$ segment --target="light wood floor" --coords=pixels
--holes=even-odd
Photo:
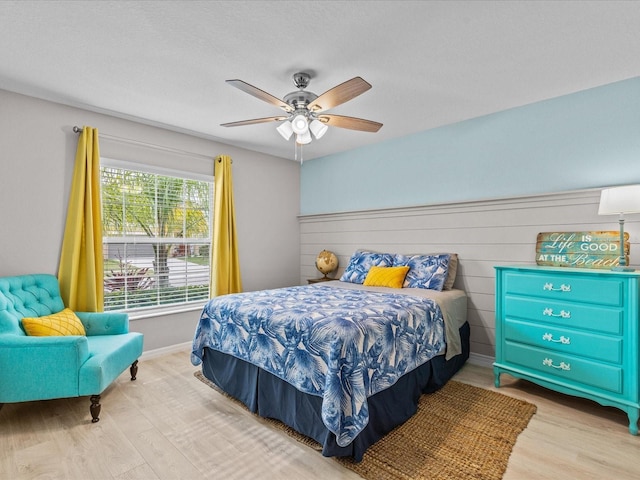
[[[141,361],[137,381],[131,382],[126,372],[103,395],[101,421],[95,424],[90,423],[88,398],[57,400],[5,405],[0,412],[0,479],[247,479],[251,478],[272,479],[359,479],[356,474],[291,439],[242,409],[195,378],[193,374],[197,369],[189,363],[189,350]],[[626,415],[614,409],[548,391],[532,384],[503,375],[502,393],[535,403],[539,407],[528,427],[520,436],[511,457],[504,480],[549,479],[640,479],[640,438],[628,434]],[[467,364],[457,376],[457,380],[493,390],[493,375],[489,368]]]

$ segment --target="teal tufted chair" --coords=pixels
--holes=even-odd
[[[19,321],[25,317],[39,317],[59,312],[65,308],[56,276],[45,274],[0,277],[0,404],[48,399],[87,396],[91,398],[90,411],[93,423],[98,421],[100,412],[100,394],[129,366],[132,380],[136,380],[137,364],[143,348],[143,334],[129,331],[129,322],[127,313],[97,313],[75,312],[85,327],[86,336],[64,336],[34,337],[26,335]]]

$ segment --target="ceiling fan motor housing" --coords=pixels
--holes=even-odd
[[[286,95],[283,100],[295,110],[302,109],[306,109],[307,105],[317,98],[318,96],[312,92],[302,91],[298,91],[296,92],[292,92]]]
[[[292,115],[301,114],[308,116],[307,106],[319,96],[311,92],[303,91],[309,84],[311,78],[310,74],[303,72],[298,72],[292,75],[293,82],[299,91],[289,93],[283,98],[284,102],[291,106],[294,110]]]

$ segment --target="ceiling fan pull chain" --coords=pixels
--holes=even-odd
[[[300,158],[300,163],[302,166],[303,160],[303,145],[298,143],[294,141],[294,157],[295,161],[298,161],[298,155]]]

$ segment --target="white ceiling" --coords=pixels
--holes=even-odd
[[[640,75],[640,1],[113,1],[0,1],[0,88],[86,109],[158,125],[285,158],[293,158],[293,141],[285,142],[275,130],[276,123],[226,128],[221,123],[278,115],[283,111],[224,83],[226,79],[241,79],[280,98],[295,89],[290,76],[297,71],[313,72],[308,90],[319,94],[357,75],[373,85],[373,89],[327,112],[369,119],[385,124],[377,134],[333,128],[321,139],[303,148],[306,160]]]

